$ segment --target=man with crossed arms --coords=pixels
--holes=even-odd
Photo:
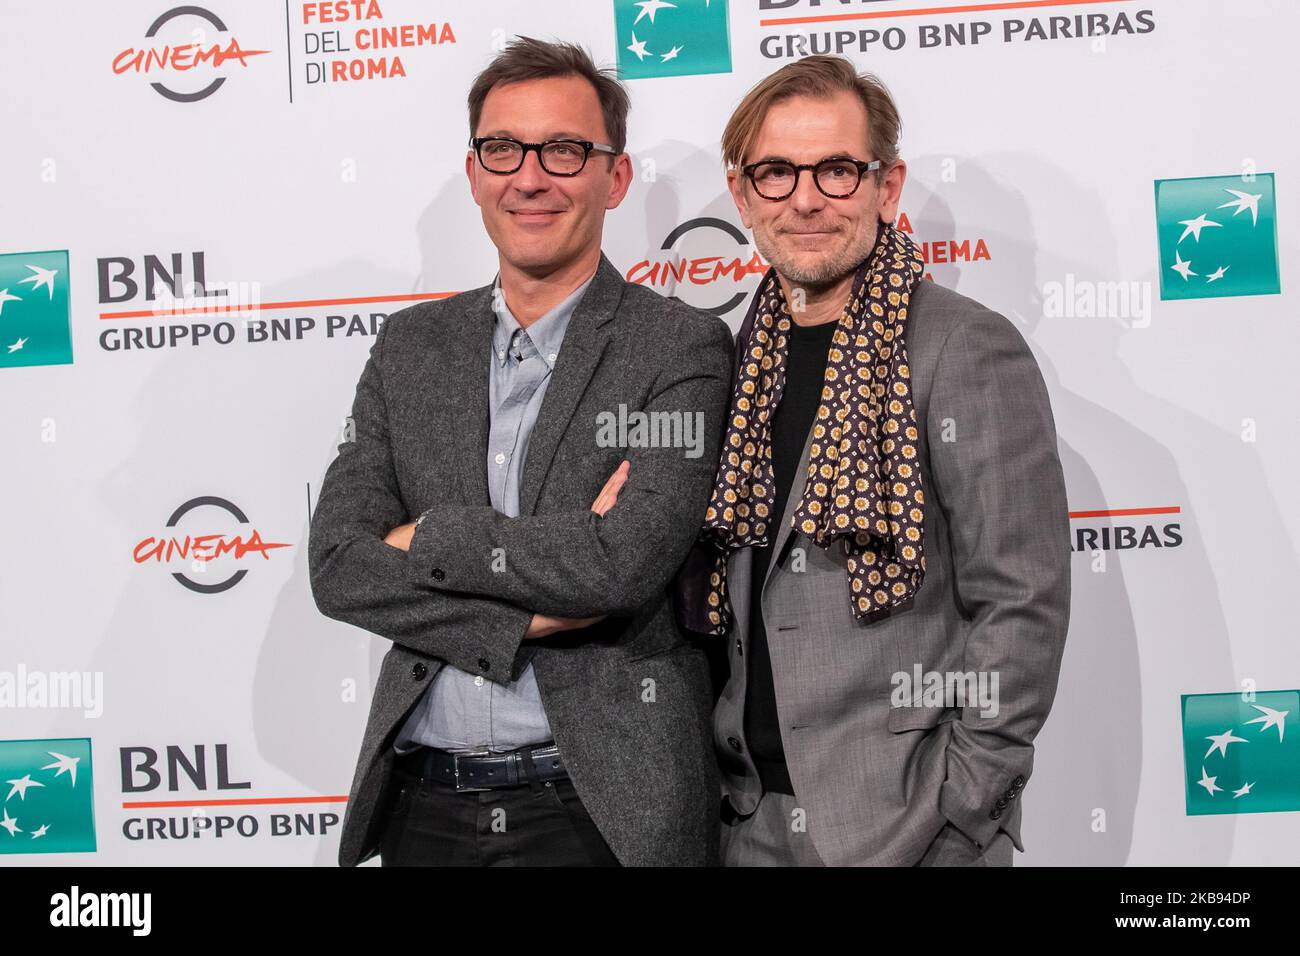
[[[339,863],[351,866],[377,854],[385,865],[707,865],[717,861],[717,776],[709,728],[710,695],[706,660],[674,622],[668,584],[691,545],[712,479],[727,386],[730,334],[724,322],[627,282],[600,251],[604,215],[623,201],[633,176],[625,146],[628,99],[620,84],[578,47],[523,38],[512,43],[476,78],[469,95],[471,141],[464,170],[500,259],[498,282],[389,315],[363,369],[353,408],[356,440],[342,444],[324,479],[310,535],[311,584],[321,611],[391,640],[375,691],[340,838]],[[598,439],[600,417],[624,410],[701,422],[694,447],[610,447]]]

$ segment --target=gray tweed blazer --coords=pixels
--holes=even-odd
[[[630,283],[603,256],[594,279],[572,318],[531,441],[522,481],[519,518],[507,518],[490,507],[487,483],[488,367],[492,325],[490,285],[440,301],[422,303],[390,315],[376,338],[358,384],[353,411],[355,440],[342,443],[324,479],[310,529],[309,560],[312,593],[321,612],[393,642],[380,670],[343,823],[338,862],[348,867],[375,855],[391,785],[393,735],[443,662],[503,683],[532,661],[551,727],[580,798],[620,862],[633,865],[709,865],[717,862],[719,780],[710,727],[711,692],[705,657],[674,621],[669,583],[695,539],[715,474],[730,373],[732,337],[723,321]],[[599,440],[598,417],[639,411],[702,414],[702,452],[691,457],[683,447],[616,447]],[[575,617],[608,615],[597,625],[539,640],[522,640],[533,612]],[[602,519],[589,510],[598,491],[626,456],[631,472],[614,508]],[[387,532],[427,511],[407,553],[383,543]]]

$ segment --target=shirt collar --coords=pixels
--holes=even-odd
[[[527,328],[527,333],[543,361],[553,369],[570,320],[582,296],[595,277],[595,272],[568,296]],[[491,302],[501,305],[494,310],[493,360],[500,366],[504,366],[508,355],[508,351],[515,332],[521,327],[505,302],[504,295],[499,294],[500,282],[499,273],[493,285]]]

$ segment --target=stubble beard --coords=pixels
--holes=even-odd
[[[819,258],[810,264],[795,255],[787,254],[781,241],[766,227],[760,227],[756,224],[753,231],[755,244],[761,254],[788,283],[814,290],[833,286],[846,276],[854,272],[871,251],[877,238],[877,231],[873,229],[859,239],[855,240],[836,253]]]

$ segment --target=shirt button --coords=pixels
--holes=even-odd
[[[548,362],[554,363],[557,357],[557,353],[548,353]]]
[[[475,676],[474,685],[481,687],[484,683],[484,679],[482,675]]]
[[[498,453],[495,457],[494,461],[499,465],[505,462],[505,457],[503,453]]]

